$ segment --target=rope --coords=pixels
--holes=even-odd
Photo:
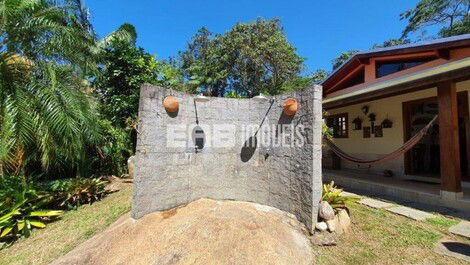
[[[340,157],[348,161],[360,164],[370,164],[368,165],[384,163],[395,159],[399,157],[408,151],[416,145],[427,133],[429,129],[436,120],[438,116],[436,115],[428,124],[415,135],[411,138],[402,146],[393,152],[388,154],[381,158],[373,160],[366,160],[353,157],[349,155],[343,151],[330,140],[325,138],[326,143],[332,151]]]

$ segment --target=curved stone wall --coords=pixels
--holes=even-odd
[[[229,199],[254,202],[275,207],[293,214],[310,229],[313,231],[317,216],[318,203],[321,196],[321,128],[322,124],[321,87],[316,86],[292,93],[271,97],[262,102],[252,99],[211,98],[206,102],[199,101],[192,95],[143,84],[141,90],[134,190],[132,213],[134,218],[138,218],[150,212],[172,208],[200,198]],[[300,105],[298,112],[293,116],[284,116],[282,107],[284,100],[290,97],[296,98]],[[179,100],[179,108],[177,113],[166,113],[162,100],[171,95]]]

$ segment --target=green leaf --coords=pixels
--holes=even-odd
[[[12,231],[13,227],[14,226],[12,226],[4,228],[1,234],[0,233],[0,238],[4,237],[10,233]]]
[[[40,217],[50,217],[62,215],[63,211],[55,210],[44,210],[42,211],[36,211],[32,212],[27,216],[35,217],[33,216]]]
[[[45,224],[39,221],[30,221],[30,224],[35,227],[40,228],[45,228],[46,226]]]

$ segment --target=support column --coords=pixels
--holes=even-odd
[[[455,82],[442,82],[437,85],[439,110],[439,130],[440,152],[441,189],[441,197],[449,199],[455,199],[463,196],[461,186],[460,153],[459,144],[458,121],[457,95]]]

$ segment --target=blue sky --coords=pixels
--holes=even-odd
[[[399,13],[416,5],[417,0],[400,1],[396,0],[263,0],[234,0],[230,1],[222,0],[170,0],[162,1],[142,0],[138,1],[120,0],[87,0],[86,5],[91,9],[93,25],[98,34],[103,36],[119,27],[122,23],[127,22],[134,24],[138,32],[138,45],[143,47],[149,52],[161,59],[176,55],[179,50],[183,50],[190,39],[200,27],[204,26],[213,32],[223,33],[230,29],[236,22],[246,22],[253,21],[258,17],[271,18],[275,17],[280,18],[288,39],[297,49],[299,55],[306,58],[304,75],[318,68],[324,68],[331,71],[331,60],[341,52],[351,49],[367,50],[375,43],[380,43],[387,39],[399,37],[407,22],[399,20]]]

